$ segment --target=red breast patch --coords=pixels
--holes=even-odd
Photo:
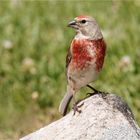
[[[83,69],[86,65],[87,67],[87,62],[90,61],[94,61],[96,65],[96,70],[99,71],[100,71],[103,65],[105,55],[106,47],[105,43],[103,39],[96,40],[80,39],[74,39],[71,44],[72,52],[72,60],[76,66],[78,68]],[[95,54],[94,56],[90,54],[88,48],[89,50],[89,46]]]

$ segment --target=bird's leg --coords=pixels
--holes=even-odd
[[[95,92],[99,92],[99,91],[92,87],[93,86],[87,85],[87,87],[88,87],[94,91]]]
[[[89,85],[86,86],[88,87],[94,91],[95,92],[89,93],[86,94],[90,96],[97,94],[102,93],[101,91],[97,90],[91,86]]]
[[[74,114],[73,114],[74,116],[76,112],[81,113],[82,112],[79,108],[85,103],[83,103],[79,105],[77,104],[82,100],[80,100],[76,102],[74,95],[73,98],[73,102],[74,102],[73,106]]]

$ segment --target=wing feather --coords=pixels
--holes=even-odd
[[[66,72],[67,70],[72,58],[72,54],[71,53],[70,48],[69,46],[68,52],[66,58]]]

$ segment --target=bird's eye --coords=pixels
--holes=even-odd
[[[82,25],[83,24],[86,23],[86,20],[81,20]]]

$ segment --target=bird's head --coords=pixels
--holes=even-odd
[[[68,27],[74,28],[78,34],[82,34],[82,35],[87,37],[91,39],[98,39],[102,38],[102,34],[100,29],[95,19],[89,16],[79,16],[77,17],[72,21],[68,23]]]

